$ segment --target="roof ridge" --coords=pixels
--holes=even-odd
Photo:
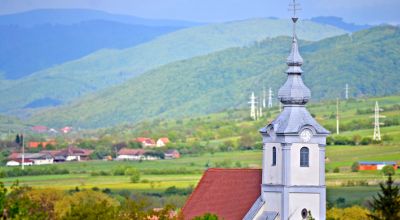
[[[207,171],[216,171],[220,170],[229,171],[248,171],[263,170],[260,168],[208,168]]]

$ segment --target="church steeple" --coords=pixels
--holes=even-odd
[[[309,89],[305,86],[302,80],[301,76],[303,72],[301,68],[303,63],[303,59],[300,54],[296,34],[296,24],[298,20],[296,13],[299,9],[298,8],[298,4],[293,0],[292,9],[294,13],[292,18],[293,26],[293,31],[292,44],[291,51],[287,59],[288,70],[286,72],[288,76],[286,83],[281,87],[278,93],[278,97],[281,102],[285,105],[304,105],[308,102],[311,97],[311,93]]]

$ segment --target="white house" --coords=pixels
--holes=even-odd
[[[159,147],[163,147],[167,145],[170,141],[167,137],[163,137],[163,138],[158,139],[156,143],[156,146]]]
[[[118,154],[116,160],[158,160],[162,158],[155,154],[150,151],[145,150],[141,149],[134,149],[122,148],[122,149],[118,151]]]
[[[52,164],[54,161],[54,159],[51,154],[45,153],[25,153],[24,156],[24,165],[30,166],[31,165],[41,165]],[[9,158],[9,160],[6,165],[9,166],[17,166],[21,165],[22,161],[22,153],[13,153],[12,156],[13,154],[12,158]]]
[[[20,163],[19,162],[14,160],[11,160],[7,162],[6,165],[7,166],[20,166]]]

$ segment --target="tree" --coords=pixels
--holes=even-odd
[[[339,220],[337,219],[344,220],[349,220],[362,219],[366,219],[369,212],[368,210],[359,206],[354,206],[346,208],[343,209],[335,207],[328,210],[327,213],[327,220]]]
[[[209,213],[207,213],[202,216],[198,216],[193,219],[194,220],[217,220],[219,219],[217,215]]]
[[[7,188],[5,188],[3,183],[1,181],[0,183],[0,211],[4,210],[6,203]],[[4,213],[0,213],[0,217],[5,217],[1,215]]]
[[[386,176],[390,175],[394,175],[395,174],[395,170],[393,166],[391,165],[387,165],[382,168],[382,173]]]
[[[130,168],[130,169],[127,169],[127,171],[124,173],[130,175],[130,181],[133,183],[138,183],[140,180],[140,172],[136,169],[134,168]],[[127,172],[128,170],[130,171],[128,172]]]
[[[19,134],[17,134],[15,139],[15,143],[19,145],[20,146],[22,146],[22,138],[20,137],[23,137],[19,135]]]
[[[117,219],[118,209],[119,202],[105,194],[100,192],[86,190],[88,191],[84,191],[76,192],[71,195],[63,197],[62,199],[55,202],[55,213],[56,219]]]
[[[399,187],[393,185],[392,175],[389,176],[385,186],[383,183],[380,184],[381,192],[378,193],[377,197],[373,196],[373,200],[370,204],[373,210],[373,213],[368,215],[371,219],[376,220],[398,220],[400,217],[400,198]]]

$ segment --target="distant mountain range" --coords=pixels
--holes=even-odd
[[[55,65],[80,58],[101,49],[107,48],[112,49],[121,49],[131,47],[148,41],[158,36],[187,27],[198,25],[198,24],[184,21],[162,20],[154,20],[122,15],[115,15],[99,11],[79,9],[48,9],[46,10],[36,10],[22,13],[0,16],[0,77],[7,79],[18,79],[31,74],[37,71],[48,68]]]
[[[126,24],[112,21],[96,20],[91,20],[69,25],[51,24],[43,24],[33,27],[23,27],[11,25],[0,25],[0,72],[3,72],[3,78],[14,80],[27,76],[39,70],[46,69],[58,64],[77,59],[101,49],[108,48],[121,49],[134,46],[151,40],[156,37],[180,29],[176,27],[156,27]]]
[[[126,49],[106,49],[100,50],[76,60],[71,61],[42,70],[17,80],[0,80],[0,112],[15,113],[27,108],[33,108],[51,106],[67,103],[83,95],[122,83],[131,78],[150,70],[169,63],[211,53],[232,47],[247,46],[264,39],[280,36],[291,36],[291,25],[288,20],[276,19],[252,19],[241,21],[206,25],[187,28],[159,36],[154,39]],[[19,68],[25,68],[28,64],[28,60],[37,60],[40,64],[46,57],[50,60],[55,59],[59,56],[63,56],[62,51],[69,50],[76,47],[82,49],[99,39],[105,40],[118,31],[109,31],[100,32],[95,28],[92,32],[88,26],[96,24],[98,21],[80,23],[68,33],[76,33],[78,42],[74,45],[60,41],[56,44],[55,48],[63,48],[64,50],[57,49],[51,52],[46,49],[52,44],[50,34],[36,34],[38,38],[43,37],[40,45],[28,44],[42,55],[35,55],[27,52],[20,56],[13,56],[15,62],[6,61],[3,65],[21,64]],[[324,25],[308,21],[302,21],[299,30],[299,36],[306,40],[317,40],[346,33],[345,31],[329,25]],[[118,35],[125,42],[137,42],[146,34],[133,34],[137,29],[133,28],[130,33],[137,37],[131,38],[125,34],[131,26],[117,28],[118,24],[108,23],[110,28],[121,30]],[[114,36],[109,43],[115,46],[119,46],[118,37]],[[144,26],[142,32],[149,31],[149,38],[154,29]],[[49,28],[65,30],[58,25],[54,26],[50,25]],[[81,25],[81,34],[74,31]],[[66,37],[66,34],[60,31],[60,36]],[[100,38],[95,37],[96,34],[104,36]],[[101,21],[103,26],[108,22]],[[90,36],[83,36],[89,32]],[[89,25],[84,27],[84,23]],[[167,27],[166,31],[171,31]]]
[[[353,32],[363,30],[372,27],[371,25],[362,25],[351,23],[344,22],[343,19],[339,17],[329,16],[321,16],[319,17],[315,17],[311,19],[311,21],[323,24],[331,25],[347,31],[349,32]]]
[[[285,69],[285,58],[289,54],[290,44],[290,37],[279,37],[262,41],[246,47],[231,48],[226,50],[165,65],[140,75],[118,86],[112,87],[84,97],[63,106],[37,112],[31,117],[31,123],[55,126],[71,125],[82,127],[99,127],[115,125],[120,123],[135,122],[154,117],[171,117],[194,116],[234,108],[246,106],[250,92],[255,91],[258,97],[264,88],[272,87],[275,94],[286,78]],[[315,42],[300,41],[300,49],[305,61],[303,66],[305,82],[312,91],[313,100],[324,99],[331,99],[343,96],[345,84],[349,84],[351,97],[398,94],[400,92],[398,71],[400,50],[400,27],[381,26],[366,30],[325,39]]]
[[[32,27],[45,24],[53,24],[70,25],[86,21],[97,20],[112,21],[118,23],[122,23],[135,25],[160,27],[189,27],[198,25],[201,23],[186,21],[162,19],[151,19],[143,18],[127,15],[113,14],[101,11],[86,9],[38,9],[40,10],[35,10],[19,13],[4,15],[0,16],[0,25],[15,25],[23,27]]]

